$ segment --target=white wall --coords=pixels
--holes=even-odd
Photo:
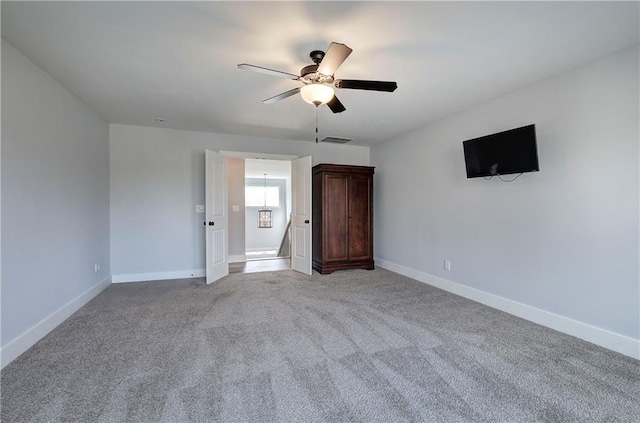
[[[111,235],[111,249],[113,282],[185,277],[202,275],[205,269],[203,214],[195,214],[195,205],[204,203],[204,149],[304,156],[311,155],[314,163],[335,163],[368,165],[370,148],[346,145],[320,144],[303,141],[289,141],[148,127],[110,124]]]
[[[551,78],[432,124],[422,129],[372,148],[372,165],[376,166],[375,203],[375,249],[379,264],[498,306],[567,331],[605,346],[640,358],[639,257],[639,84],[638,50],[635,46],[570,72]],[[525,174],[511,184],[496,180],[466,179],[462,141],[531,123],[536,123],[540,172]],[[451,260],[451,272],[443,269],[444,259]]]
[[[282,204],[280,208],[274,206],[272,220],[273,228],[257,228],[257,214],[260,207],[246,207],[246,251],[278,250],[285,234],[291,211],[291,174],[292,170],[291,161],[285,160],[251,159],[245,159],[245,181],[247,182],[251,179],[264,182],[264,177],[267,173],[267,178],[273,182],[282,185],[280,197]]]
[[[286,229],[289,218],[286,204],[288,200],[286,191],[287,180],[283,179],[267,178],[269,186],[279,186],[281,207],[270,207],[272,211],[272,228],[258,228],[257,223],[258,210],[265,208],[263,206],[249,207],[245,207],[246,236],[245,237],[246,242],[245,247],[246,251],[255,251],[278,250]],[[265,179],[253,178],[248,178],[244,181],[247,185],[252,184],[262,184]],[[290,162],[284,162],[283,163],[290,164]]]
[[[3,40],[2,45],[2,221],[2,362],[3,366],[29,347],[110,283],[109,219],[108,123],[43,71]],[[100,263],[101,271],[94,272],[95,263]]]

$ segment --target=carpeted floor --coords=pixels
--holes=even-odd
[[[1,372],[2,421],[153,422],[343,422],[537,422],[640,421],[640,365],[638,361],[381,269],[373,271],[345,271],[326,276],[306,276],[290,271],[231,275],[208,287],[201,279],[112,285]]]

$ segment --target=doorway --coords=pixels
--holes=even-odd
[[[291,208],[291,160],[257,159],[245,158],[244,162],[245,176],[245,196],[244,200],[245,212],[245,250],[246,262],[243,271],[262,271],[290,269],[290,235],[289,231]],[[267,223],[259,221],[258,215],[266,213],[269,219]]]
[[[213,205],[218,204],[225,213],[224,237],[219,237],[217,244],[212,243],[212,238],[208,236],[206,241],[207,269],[213,260],[212,252],[219,252],[226,270],[231,273],[276,270],[282,269],[268,269],[262,264],[258,266],[254,263],[266,263],[267,260],[247,260],[246,238],[245,233],[247,229],[246,221],[255,222],[257,230],[257,214],[247,219],[245,191],[245,159],[259,159],[263,165],[269,160],[285,163],[289,168],[289,173],[279,172],[284,180],[284,194],[277,194],[284,200],[276,202],[286,215],[291,215],[290,227],[281,234],[280,244],[277,251],[284,245],[289,247],[288,258],[285,267],[307,275],[312,275],[311,257],[312,247],[311,220],[311,174],[312,160],[311,156],[300,157],[270,154],[222,151],[216,152],[207,150],[207,156],[225,156],[220,167],[213,167],[207,159],[206,172],[207,213],[214,210]],[[262,208],[265,208],[265,183],[269,185],[268,174],[272,168],[254,170],[253,176],[262,175]],[[207,234],[220,227],[215,221],[208,221]],[[209,182],[220,181],[225,186],[217,188]],[[273,251],[272,248],[265,249],[252,247],[251,251]],[[289,234],[289,239],[285,239],[285,234]]]

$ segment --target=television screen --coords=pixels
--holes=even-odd
[[[539,171],[536,141],[535,124],[498,133],[464,141],[463,145],[467,174],[467,178],[484,177],[509,174]]]

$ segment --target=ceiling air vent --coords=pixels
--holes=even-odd
[[[334,137],[328,136],[330,137],[326,137],[323,139],[319,141],[322,142],[327,142],[332,143],[345,144],[349,142],[353,141],[353,139],[344,138]]]

